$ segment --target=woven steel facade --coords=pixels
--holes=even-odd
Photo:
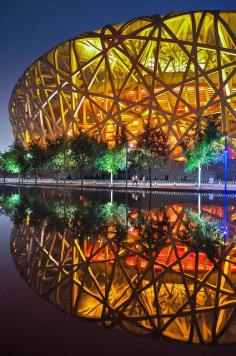
[[[53,139],[62,135],[74,136],[81,130],[106,141],[112,145],[118,128],[125,125],[129,141],[135,143],[143,128],[143,124],[148,121],[166,132],[172,151],[172,158],[181,159],[180,141],[187,135],[192,134],[197,127],[204,127],[209,115],[219,116],[222,123],[222,131],[232,138],[236,137],[236,12],[210,12],[175,13],[162,17],[158,15],[135,19],[123,24],[107,25],[100,30],[82,34],[55,47],[33,63],[24,73],[15,86],[10,99],[9,112],[14,135],[25,145],[36,139],[43,145],[47,139]]]

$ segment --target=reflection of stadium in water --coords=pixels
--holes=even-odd
[[[26,209],[21,222],[17,222],[13,228],[11,240],[11,251],[14,260],[23,277],[35,291],[70,314],[89,319],[100,320],[105,327],[112,328],[118,325],[127,331],[142,335],[162,336],[177,340],[198,343],[228,343],[236,341],[235,325],[236,287],[236,250],[231,239],[226,246],[218,244],[196,246],[186,238],[192,225],[187,223],[186,211],[187,205],[174,204],[158,208],[127,208],[123,205],[99,204],[91,203],[81,195],[78,212],[72,209],[71,217],[66,216],[65,225],[58,224],[40,211],[38,215],[32,210]],[[203,204],[202,209],[212,219],[222,219],[224,209],[220,206]],[[228,216],[231,238],[236,235],[236,206],[228,205]]]

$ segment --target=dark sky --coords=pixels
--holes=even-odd
[[[236,0],[230,0],[150,0],[50,0],[0,0],[0,34],[1,38],[0,55],[0,151],[5,150],[8,145],[12,143],[13,139],[8,117],[8,103],[10,94],[13,87],[18,78],[25,69],[37,58],[54,46],[63,41],[83,32],[97,29],[108,23],[116,23],[123,22],[138,16],[157,14],[165,14],[176,11],[185,10],[220,9],[231,10],[236,9]]]

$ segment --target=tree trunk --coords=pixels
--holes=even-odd
[[[152,179],[151,170],[151,166],[149,166],[149,175],[150,187],[152,187]]]
[[[113,185],[113,172],[111,172],[110,175],[110,184]]]
[[[35,185],[37,185],[37,169],[35,167]]]
[[[81,186],[83,186],[83,179],[84,181],[83,175],[83,171],[81,171]]]
[[[201,168],[202,170],[201,165],[199,165],[198,168],[198,187],[199,191],[201,187]]]

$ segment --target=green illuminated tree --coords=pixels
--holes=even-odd
[[[102,156],[97,158],[96,161],[96,165],[99,171],[104,172],[106,172],[110,174],[110,180],[111,186],[113,183],[113,176],[119,172],[117,171],[121,171],[125,169],[126,165],[126,149],[122,146],[119,145],[113,148],[106,147]]]
[[[170,153],[169,146],[167,142],[167,138],[163,131],[154,127],[149,124],[145,124],[143,133],[139,137],[136,148],[134,152],[134,161],[138,168],[144,169],[148,169],[149,172],[150,188],[152,184],[151,173],[152,168],[160,168],[165,166],[168,161]]]
[[[0,155],[0,171],[3,176],[5,182],[6,177],[10,174],[15,174],[20,172],[20,166],[18,162],[16,152],[11,148],[10,150]]]
[[[17,141],[15,141],[10,147],[9,151],[8,151],[14,158],[15,161],[18,167],[19,178],[19,182],[20,182],[20,178],[23,178],[30,170],[30,164],[27,151],[21,143]]]
[[[220,162],[223,158],[222,153],[224,149],[224,136],[221,134],[220,125],[216,119],[212,117],[209,117],[207,124],[203,132],[196,132],[194,136],[196,138],[189,138],[183,142],[182,146],[186,157],[185,168],[185,173],[190,173],[197,169],[198,169],[198,189],[201,185],[201,170],[203,166],[207,167],[213,164]]]

